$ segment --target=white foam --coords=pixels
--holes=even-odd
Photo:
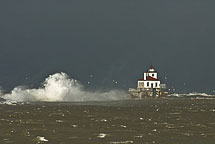
[[[129,140],[127,141],[122,141],[110,142],[110,144],[131,144],[135,142]]]
[[[38,141],[45,142],[49,140],[45,139],[45,137],[37,136]]]
[[[6,100],[19,101],[17,102],[30,101],[97,101],[116,100],[120,100],[129,98],[125,91],[121,90],[112,90],[105,92],[100,91],[96,91],[92,92],[84,90],[84,87],[77,80],[71,79],[70,79],[66,73],[60,72],[62,73],[58,73],[51,75],[47,78],[45,80],[41,88],[35,89],[29,89],[25,87],[21,86],[16,87],[9,93],[5,94],[1,93],[0,96]]]
[[[190,97],[195,96],[199,97],[197,96],[204,97],[215,97],[215,95],[212,95],[205,93],[191,92],[193,93],[183,93],[185,94],[181,93],[181,94],[176,93],[168,95],[168,96],[175,97]]]
[[[122,125],[120,125],[120,127],[125,128],[128,126]]]
[[[107,135],[108,134],[102,133],[101,133],[96,137],[101,138],[105,138]]]
[[[0,102],[0,104],[13,105],[17,105],[17,102],[16,101],[12,101],[6,100],[8,101],[4,101]]]

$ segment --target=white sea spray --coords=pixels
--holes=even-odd
[[[16,87],[9,93],[0,93],[1,97],[6,100],[21,102],[28,101],[32,102],[37,101],[99,101],[114,100],[118,100],[127,99],[128,97],[125,91],[121,90],[112,90],[104,92],[102,91],[93,91],[95,92],[84,90],[84,86],[80,84],[81,83],[76,80],[72,79],[69,78],[67,74],[66,74],[62,72],[60,73],[56,73],[46,78],[41,88],[29,89],[25,87],[21,86]]]

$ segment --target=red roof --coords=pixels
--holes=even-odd
[[[148,76],[147,75],[146,80],[144,80],[144,78],[138,80],[140,81],[159,81],[159,79],[154,78],[150,76]]]
[[[153,65],[150,65],[149,69],[154,69]]]
[[[159,79],[154,78],[150,76],[147,76],[146,79],[148,81],[159,81]]]
[[[154,65],[150,65],[149,69],[145,72],[148,73],[152,73],[157,72],[153,66]],[[151,69],[153,69],[153,71],[148,71]]]
[[[138,79],[138,81],[144,81],[144,78],[140,78],[142,79]]]

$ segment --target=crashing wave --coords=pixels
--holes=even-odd
[[[4,94],[2,93],[0,97],[1,97],[6,100],[21,102],[30,101],[30,102],[41,101],[99,101],[114,100],[118,100],[127,99],[128,97],[125,91],[121,90],[111,90],[106,92],[98,91],[93,92],[84,90],[84,87],[77,80],[71,79],[70,79],[66,73],[60,72],[62,73],[58,73],[51,75],[47,78],[45,80],[41,88],[35,89],[29,89],[21,86],[17,87],[16,87],[9,93]]]
[[[0,104],[13,105],[17,105],[17,102],[15,101],[5,100],[7,101],[1,101]]]

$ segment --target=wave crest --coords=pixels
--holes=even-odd
[[[212,95],[205,93],[191,92],[193,93],[182,94],[178,94],[176,93],[168,95],[168,97],[172,97],[185,98],[215,98],[215,95]]]
[[[66,73],[60,72],[62,73],[56,73],[52,75],[45,79],[43,86],[37,89],[29,89],[22,86],[16,87],[9,93],[7,94],[1,94],[1,97],[5,99],[5,100],[9,100],[21,102],[26,101],[97,101],[116,100],[120,100],[129,98],[125,91],[121,90],[111,90],[107,92],[98,91],[92,92],[84,90],[84,87],[77,80],[71,79],[70,79]]]

